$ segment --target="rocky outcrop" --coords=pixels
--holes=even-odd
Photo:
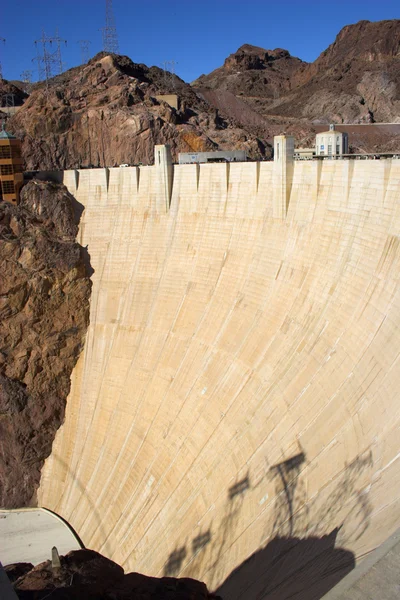
[[[19,207],[0,202],[0,486],[0,507],[14,508],[33,504],[43,462],[50,453],[55,433],[63,421],[66,400],[70,387],[70,375],[80,353],[89,318],[89,302],[91,283],[86,272],[84,251],[75,241],[77,230],[74,207],[77,203],[63,185],[32,181],[23,188]]]
[[[76,551],[72,551],[64,557],[60,557],[61,567],[53,569],[50,560],[42,563],[22,574],[18,579],[12,578],[17,595],[22,600],[39,600],[49,596],[55,599],[73,600],[77,598],[89,600],[210,600],[218,600],[219,597],[209,593],[205,584],[196,580],[187,578],[178,579],[167,577],[160,578],[150,577],[137,573],[124,574],[124,570],[117,564],[92,550],[83,549]],[[19,565],[13,565],[13,573]],[[9,567],[5,568],[9,575]]]
[[[307,64],[298,58],[292,57],[287,50],[279,48],[272,50],[268,50],[248,44],[244,44],[226,59],[223,66],[218,68],[208,75],[202,75],[191,84],[196,89],[215,89],[228,91],[238,96],[251,97],[273,98],[284,91],[288,91],[291,87],[291,79],[300,67]]]
[[[83,166],[116,166],[120,164],[149,164],[153,162],[154,144],[169,144],[175,159],[180,151],[207,150],[222,148],[244,148],[252,155],[259,155],[259,142],[254,135],[228,117],[223,121],[216,119],[216,111],[189,86],[176,76],[155,67],[150,68],[133,62],[127,57],[100,53],[87,64],[69,71],[51,80],[47,89],[43,84],[36,85],[29,98],[14,117],[7,124],[8,129],[23,140],[23,153],[27,169],[65,169]],[[179,97],[179,107],[178,111],[156,96],[175,92]]]

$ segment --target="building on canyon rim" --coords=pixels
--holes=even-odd
[[[2,130],[0,133],[0,201],[2,200],[17,204],[19,199],[19,193],[23,183],[23,161],[21,153],[21,141],[11,134],[6,131],[3,123]]]

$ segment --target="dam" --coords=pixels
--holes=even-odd
[[[156,166],[66,171],[62,179],[81,207],[80,242],[89,252],[93,285],[90,321],[85,347],[73,373],[65,420],[43,469],[37,504],[60,514],[77,532],[86,546],[98,550],[130,570],[156,576],[194,577],[231,598],[261,598],[270,581],[278,589],[292,567],[263,569],[269,551],[275,558],[297,544],[306,557],[330,547],[339,564],[321,564],[315,577],[333,583],[335,571],[352,568],[397,529],[400,515],[400,356],[400,161],[289,161],[284,150],[276,162],[172,165],[156,146]],[[250,565],[247,576],[235,580],[234,574]],[[248,589],[259,581],[257,592]]]

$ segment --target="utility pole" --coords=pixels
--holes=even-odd
[[[63,70],[63,65],[61,55],[61,44],[67,44],[66,40],[60,38],[58,34],[58,30],[56,30],[56,35],[52,37],[47,36],[43,30],[42,37],[34,42],[37,50],[37,57],[33,60],[36,60],[38,65],[39,80],[45,80],[47,85],[49,79],[56,75],[61,74]],[[40,44],[41,48],[42,54],[40,51]]]
[[[23,84],[23,91],[27,93],[30,93],[31,89],[32,79],[32,71],[30,70],[24,70],[20,75]]]
[[[78,42],[80,46],[81,54],[81,64],[85,64],[88,62],[89,58],[89,48],[91,43],[90,40],[79,40]]]
[[[103,46],[103,50],[108,53],[112,53],[119,54],[119,46],[117,32],[116,28],[114,15],[113,11],[112,0],[106,0],[106,16],[105,27],[102,28]]]
[[[161,64],[164,74],[164,83],[165,87],[171,89],[175,90],[175,65],[177,64],[175,60],[171,60],[169,61],[165,61]]]
[[[32,71],[30,70],[24,70],[20,75],[22,82],[26,84],[31,84],[32,82]]]
[[[3,79],[2,64],[0,60],[0,79]],[[0,37],[0,43],[3,42],[1,43],[5,44],[6,40],[5,38]]]

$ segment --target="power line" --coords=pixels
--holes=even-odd
[[[90,47],[91,41],[89,40],[79,40],[78,43],[80,45],[81,55],[81,62],[82,64],[86,64],[88,62],[89,58]]]
[[[102,28],[103,46],[103,50],[108,53],[112,53],[119,54],[119,46],[117,32],[116,28],[114,15],[113,11],[112,0],[106,0],[106,18],[105,27]]]
[[[37,57],[33,60],[36,60],[38,65],[39,80],[46,80],[46,84],[49,79],[56,75],[61,74],[63,70],[63,66],[61,54],[61,44],[67,44],[66,40],[60,38],[58,34],[58,30],[56,30],[56,35],[52,37],[47,36],[43,30],[42,37],[34,42],[37,50]],[[40,45],[41,49],[42,53],[40,51]]]
[[[0,60],[0,79],[3,79],[2,64]],[[4,45],[6,41],[6,39],[5,38],[0,37],[0,44],[2,41]]]

